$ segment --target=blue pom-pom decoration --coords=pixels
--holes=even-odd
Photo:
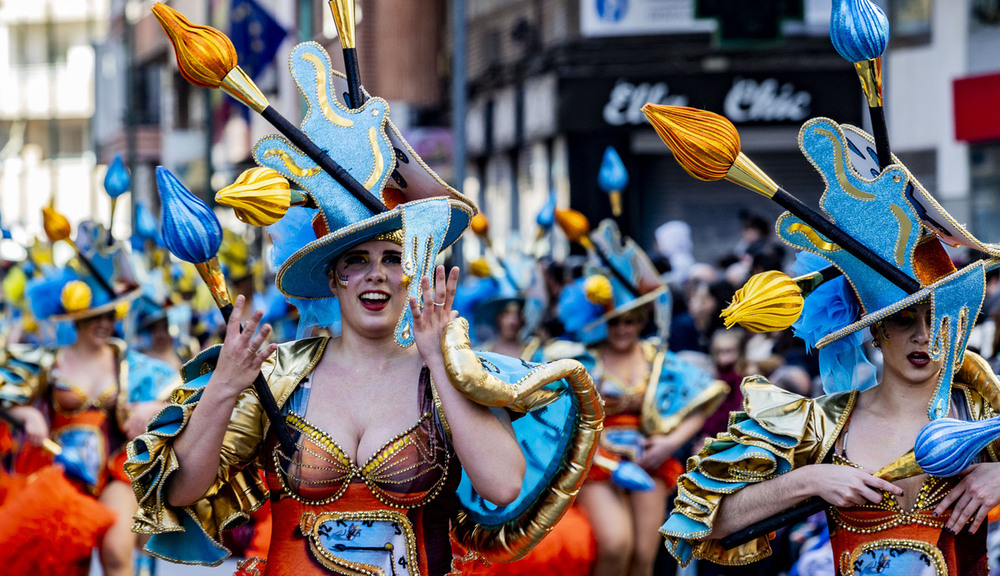
[[[615,191],[621,191],[627,186],[629,179],[628,174],[620,157],[614,147],[608,146],[605,151],[598,177],[598,183],[602,190],[608,193]]]
[[[837,52],[851,63],[861,62],[878,58],[885,52],[889,38],[889,22],[881,8],[869,0],[833,0],[830,28],[831,40]]]
[[[106,174],[104,182],[105,189],[111,198],[117,198],[129,190],[130,186],[130,178],[129,173],[120,155],[116,155],[109,167]]]
[[[216,256],[222,240],[222,228],[216,216],[204,202],[185,188],[183,184],[169,171],[159,165],[156,169],[156,176],[162,207],[162,232],[165,243],[170,252],[180,259],[195,264],[206,262]]]
[[[600,318],[604,313],[604,308],[588,300],[585,293],[584,286],[586,278],[579,278],[561,291],[557,308],[557,314],[567,335],[572,336],[574,340],[587,344],[591,344],[603,340],[606,336],[606,326],[602,324],[586,332],[582,329]]]
[[[277,268],[305,245],[316,240],[316,233],[312,226],[313,218],[319,213],[317,209],[298,206],[292,206],[279,221],[267,228],[272,244],[270,258],[272,267]],[[330,293],[330,298],[303,299],[286,296],[286,301],[297,309],[299,317],[295,338],[305,337],[310,329],[317,326],[330,329],[334,332],[339,331],[340,317],[340,309]]]

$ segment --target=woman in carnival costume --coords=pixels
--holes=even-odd
[[[577,499],[597,542],[593,573],[650,575],[661,543],[656,531],[665,514],[668,494],[673,490],[677,476],[683,471],[682,450],[700,431],[707,415],[713,412],[728,392],[728,387],[702,370],[684,362],[666,349],[671,310],[670,293],[646,255],[631,239],[622,237],[613,221],[605,220],[588,236],[593,251],[603,255],[601,266],[591,266],[586,275],[564,289],[559,300],[559,318],[575,341],[554,341],[543,348],[544,357],[571,357],[585,364],[605,403],[606,418],[595,463]],[[656,337],[646,340],[641,337],[651,318],[658,329]],[[584,545],[577,537],[564,533],[565,546]]]
[[[835,48],[859,71],[872,114],[875,139],[854,127],[818,117],[805,123],[798,137],[801,150],[827,183],[818,214],[783,190],[740,151],[739,136],[727,119],[701,110],[648,105],[643,109],[686,171],[704,181],[725,178],[773,199],[789,210],[778,219],[776,230],[784,242],[832,265],[794,281],[773,271],[750,279],[728,312],[746,327],[760,331],[785,328],[797,318],[796,334],[818,350],[825,395],[812,400],[775,387],[759,376],[743,380],[744,410],[730,418],[730,426],[688,463],[688,472],[680,478],[675,510],[661,529],[669,549],[683,564],[698,556],[722,564],[747,564],[770,554],[767,536],[746,528],[812,496],[819,507],[826,505],[834,563],[839,574],[987,574],[985,521],[989,510],[1000,502],[1000,467],[994,442],[949,450],[940,463],[914,442],[944,424],[960,432],[936,437],[943,445],[962,437],[967,422],[985,420],[1000,410],[1000,383],[984,361],[965,348],[985,297],[985,273],[1000,263],[998,246],[980,242],[959,225],[890,152],[881,104],[880,56],[888,40],[888,21],[878,7],[866,0],[834,3],[830,29]],[[857,377],[866,332],[883,354],[883,371],[875,387]],[[941,244],[968,247],[988,257],[957,270]],[[801,286],[814,289],[817,278],[821,283],[804,301],[794,302]]]
[[[121,249],[104,235],[103,229],[88,222],[79,227],[76,245],[82,258],[92,263],[78,271],[68,268],[50,271],[46,276],[29,282],[26,292],[36,318],[60,324],[58,333],[70,334],[71,342],[53,349],[8,350],[0,401],[11,406],[10,413],[22,422],[31,445],[25,447],[15,461],[16,474],[30,474],[52,463],[52,454],[41,447],[47,437],[61,445],[62,458],[70,457],[81,467],[84,480],[77,486],[115,514],[114,522],[100,540],[89,545],[98,545],[104,574],[131,574],[135,535],[130,532],[130,517],[137,507],[123,468],[126,441],[142,432],[149,419],[161,408],[172,387],[180,383],[177,373],[162,363],[126,349],[125,342],[114,337],[119,315],[141,294]],[[86,562],[77,565],[67,557],[55,569],[60,573],[88,573],[90,552],[87,547]],[[34,541],[34,530],[46,529],[29,521],[20,533],[26,544]],[[42,508],[29,511],[58,519],[59,512],[47,508],[43,499]],[[5,542],[6,549],[18,550],[18,539]],[[21,549],[21,558],[32,553]],[[6,521],[17,523],[17,519],[7,516]]]
[[[227,194],[252,193],[254,174],[275,182],[275,171],[302,186],[308,208],[292,207],[272,229],[279,268],[275,284],[298,306],[303,317],[319,317],[310,307],[340,307],[341,337],[300,339],[280,346],[265,343],[268,326],[256,331],[262,313],[256,312],[240,334],[241,296],[236,301],[224,344],[205,351],[183,367],[184,386],[173,395],[172,402],[131,445],[126,467],[140,504],[133,529],[152,534],[147,551],[183,563],[218,564],[229,554],[220,544],[222,530],[238,525],[268,498],[274,518],[267,562],[251,559],[241,567],[246,574],[444,574],[458,568],[451,539],[472,558],[505,561],[527,553],[569,506],[587,469],[603,413],[591,382],[579,363],[526,364],[517,359],[470,351],[466,323],[451,311],[458,273],[433,264],[438,254],[457,239],[475,213],[475,206],[430,171],[389,121],[387,102],[374,97],[348,110],[338,99],[349,87],[331,68],[328,53],[316,43],[303,43],[289,54],[289,69],[310,105],[301,129],[327,146],[326,152],[366,185],[381,205],[372,210],[282,137],[269,136],[256,143],[254,157],[271,171],[247,173]],[[169,34],[212,34],[161,4],[154,9]],[[265,416],[259,395],[247,388],[260,372],[277,403],[278,414]],[[237,214],[265,225],[251,201],[239,203]],[[180,183],[163,180],[160,193],[165,197]],[[276,428],[289,432],[291,447],[282,447]],[[532,440],[544,423],[546,436]]]
[[[931,574],[986,574],[985,529],[979,530],[989,510],[1000,502],[1000,470],[992,445],[980,457],[990,461],[974,464],[961,479],[921,474],[889,482],[884,478],[899,478],[890,464],[912,447],[920,429],[933,419],[982,420],[995,414],[999,383],[986,364],[964,347],[985,295],[985,270],[998,264],[996,246],[980,243],[950,217],[898,162],[879,174],[868,136],[855,128],[820,118],[808,122],[800,133],[801,148],[828,182],[822,208],[845,230],[875,252],[898,263],[901,271],[920,282],[920,288],[910,295],[839,246],[824,239],[798,217],[787,212],[776,223],[780,237],[795,248],[822,256],[845,274],[823,284],[807,297],[795,333],[819,351],[825,395],[812,400],[774,387],[761,377],[748,377],[742,384],[745,411],[731,418],[729,429],[697,454],[680,480],[676,510],[661,529],[669,548],[684,564],[695,556],[726,564],[747,564],[771,553],[765,536],[727,551],[718,540],[814,495],[827,500],[834,558],[840,574],[908,574],[927,565]],[[857,365],[863,361],[862,338],[866,328],[884,359],[879,385],[868,387],[858,377]],[[983,251],[991,257],[956,270],[940,242],[944,240]],[[871,181],[859,175],[879,175]]]

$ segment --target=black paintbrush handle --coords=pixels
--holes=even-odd
[[[345,63],[346,78],[348,85],[348,103],[351,109],[356,109],[364,105],[365,99],[361,89],[361,84],[359,66],[356,48],[344,48],[343,52]]]
[[[348,172],[331,158],[325,151],[320,148],[299,129],[293,125],[272,107],[268,106],[260,114],[294,145],[313,160],[321,169],[332,177],[360,201],[371,211],[376,214],[388,211],[387,207]]]
[[[295,453],[295,445],[287,428],[284,424],[278,405],[262,373],[258,372],[253,384],[254,389],[265,413],[271,423],[282,450],[289,457]],[[233,312],[232,303],[220,308],[227,325]]]
[[[813,497],[795,506],[729,535],[720,540],[722,545],[727,550],[766,535],[781,527],[802,521],[810,516],[827,508],[829,504],[821,498]]]
[[[872,124],[880,170],[883,170],[892,163],[892,153],[890,147],[884,109],[881,105],[876,107],[869,107],[870,116]]]
[[[905,274],[898,268],[862,244],[825,218],[783,189],[779,188],[772,198],[777,203],[823,235],[860,260],[887,279],[909,294],[913,294],[922,288],[917,281]]]

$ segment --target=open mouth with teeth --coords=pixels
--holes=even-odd
[[[391,296],[386,292],[374,291],[367,291],[359,294],[359,299],[364,308],[371,311],[379,311],[386,307]]]
[[[930,363],[930,358],[928,352],[917,351],[911,353],[907,355],[907,360],[914,366],[920,368],[924,367]]]

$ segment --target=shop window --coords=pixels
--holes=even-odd
[[[891,37],[894,47],[900,47],[927,44],[931,41],[932,33],[933,0],[890,0],[890,15]]]
[[[969,150],[970,166],[971,232],[980,238],[995,238],[1000,236],[1000,230],[997,223],[1000,222],[1000,145],[992,143],[970,146]]]
[[[981,25],[992,26],[996,26],[1000,25],[1000,0],[973,0],[972,5],[972,14],[974,22]]]

